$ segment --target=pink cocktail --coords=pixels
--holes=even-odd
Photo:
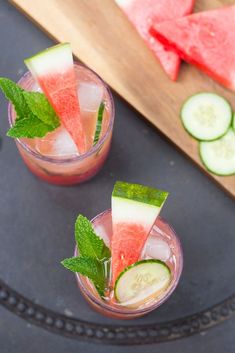
[[[70,185],[83,182],[93,177],[101,168],[105,161],[109,151],[111,142],[114,119],[114,107],[112,95],[109,89],[99,76],[85,66],[76,63],[74,64],[77,80],[77,86],[81,117],[86,136],[87,153],[79,154],[78,149],[66,129],[62,126],[42,138],[25,138],[15,139],[19,151],[28,168],[36,175],[42,179],[53,184]],[[98,143],[93,146],[94,137],[96,126],[98,109],[101,102],[104,102],[105,106],[103,117],[101,133]],[[32,91],[40,91],[39,87],[30,73],[28,72],[20,79],[19,83],[25,90]],[[8,113],[10,126],[13,126],[15,119],[15,111],[10,103]]]
[[[152,297],[147,301],[134,308],[128,308],[116,301],[114,297],[113,287],[109,286],[107,288],[105,298],[101,299],[94,287],[92,283],[88,278],[76,273],[76,276],[79,287],[83,295],[88,302],[95,310],[104,315],[120,319],[131,319],[145,315],[158,307],[164,302],[165,302],[175,289],[181,275],[183,264],[183,257],[182,250],[179,239],[173,229],[166,221],[159,217],[158,217],[147,240],[139,260],[150,259],[157,259],[165,262],[171,271],[171,281],[168,287],[156,297]],[[112,222],[111,211],[107,210],[94,218],[92,222],[95,231],[104,241],[109,248],[112,235]],[[75,256],[79,255],[77,249],[75,251]],[[111,266],[108,262],[106,266]]]

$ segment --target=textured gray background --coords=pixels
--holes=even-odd
[[[90,218],[110,206],[110,196],[114,181],[118,179],[148,184],[169,190],[171,195],[162,213],[174,226],[182,241],[185,258],[185,265],[181,282],[173,296],[157,311],[142,319],[132,322],[133,324],[161,322],[194,313],[220,301],[235,292],[234,269],[235,231],[234,202],[205,176],[129,106],[115,95],[116,119],[112,149],[107,162],[99,175],[89,182],[79,186],[67,188],[56,187],[43,183],[30,174],[19,157],[13,141],[4,136],[7,129],[7,103],[0,93],[0,188],[1,192],[0,205],[0,277],[13,288],[42,305],[63,313],[94,322],[109,323],[119,323],[98,315],[89,308],[81,297],[72,275],[59,265],[60,260],[73,254],[73,223],[77,214],[82,213]],[[52,44],[52,41],[4,0],[0,0],[0,76],[4,76],[17,80],[26,69],[23,63],[23,59]],[[110,347],[75,341],[52,334],[30,325],[0,307],[0,353],[23,352],[73,352],[85,349],[90,352],[109,352]],[[110,352],[133,351],[190,352],[234,353],[235,341],[235,318],[208,332],[175,342],[141,347],[112,347]]]

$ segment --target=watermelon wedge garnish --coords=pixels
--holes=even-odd
[[[188,14],[193,10],[194,0],[119,0],[115,0],[116,2],[124,12],[148,46],[154,53],[160,62],[165,71],[172,80],[176,80],[178,74],[180,63],[180,57],[173,51],[166,49],[163,44],[156,39],[155,40],[149,32],[150,26],[154,23],[159,23],[168,20],[181,17]]]
[[[131,184],[124,182],[116,182],[112,195],[112,215],[113,233],[111,241],[112,265],[112,283],[114,284],[119,274],[128,266],[139,260],[143,247],[154,223],[168,195],[168,193],[164,191],[136,184]]]
[[[230,89],[235,90],[235,41],[234,37],[235,29],[235,5],[231,6],[198,13],[163,23],[156,22],[151,29],[151,33],[167,47],[170,48],[180,55],[182,59],[196,66],[223,85]]]
[[[81,118],[77,93],[77,88],[76,79],[73,61],[72,51],[69,43],[64,43],[52,47],[41,52],[32,57],[25,60],[27,66],[39,84],[42,90],[48,99],[62,123],[73,139],[80,153],[84,153],[86,150],[86,140]]]

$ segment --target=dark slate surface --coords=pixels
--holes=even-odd
[[[28,172],[18,154],[13,141],[4,136],[7,129],[7,105],[1,94],[0,99],[0,132],[1,136],[0,153],[0,188],[1,192],[0,205],[0,278],[19,292],[40,304],[57,311],[93,322],[119,324],[110,319],[101,317],[90,309],[81,297],[72,274],[64,270],[59,264],[60,260],[71,255],[73,251],[73,223],[78,212],[92,217],[110,206],[110,195],[114,181],[118,179],[148,184],[169,190],[171,195],[162,213],[174,226],[182,241],[185,258],[185,265],[181,282],[173,296],[158,310],[146,317],[130,323],[136,324],[162,322],[197,312],[222,300],[235,292],[234,270],[235,230],[234,202],[205,176],[129,106],[115,95],[116,119],[113,143],[109,158],[101,173],[93,180],[80,186],[65,188],[52,186],[39,181]],[[1,45],[0,68],[0,75],[17,80],[25,70],[23,59],[53,43],[49,39],[5,1],[0,0],[0,41]],[[52,334],[30,325],[0,307],[0,353],[23,352],[53,352],[74,352],[78,349],[93,352],[109,352],[111,347],[75,341]],[[152,352],[158,350],[164,352],[234,352],[235,340],[235,318],[210,331],[177,342],[146,346],[144,352]],[[130,352],[143,351],[143,347],[132,347],[124,348],[112,347],[111,351],[115,353],[124,350]]]
[[[226,322],[222,325],[215,327],[214,329],[204,333],[186,338],[182,340],[154,345],[126,347],[110,346],[104,346],[97,344],[80,342],[55,335],[31,325],[14,316],[0,307],[0,352],[3,353],[55,353],[76,353],[80,352],[95,353],[180,353],[234,353],[235,339],[234,335],[235,319]]]

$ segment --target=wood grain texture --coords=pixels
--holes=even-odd
[[[177,82],[171,82],[161,68],[153,54],[149,50],[113,0],[52,0],[48,1],[40,0],[12,0],[11,2],[15,5],[51,36],[59,42],[70,41],[74,54],[83,62],[94,70],[119,94],[126,100],[192,159],[204,170],[198,155],[198,144],[184,130],[179,119],[179,112],[183,101],[190,95],[200,91],[213,91],[225,96],[232,104],[235,110],[235,101],[234,94],[221,86],[193,67],[182,63],[179,77]],[[207,173],[217,182],[232,196],[235,197],[235,176],[225,177],[215,176]],[[196,11],[215,8],[235,3],[235,1],[198,0],[195,7]]]

